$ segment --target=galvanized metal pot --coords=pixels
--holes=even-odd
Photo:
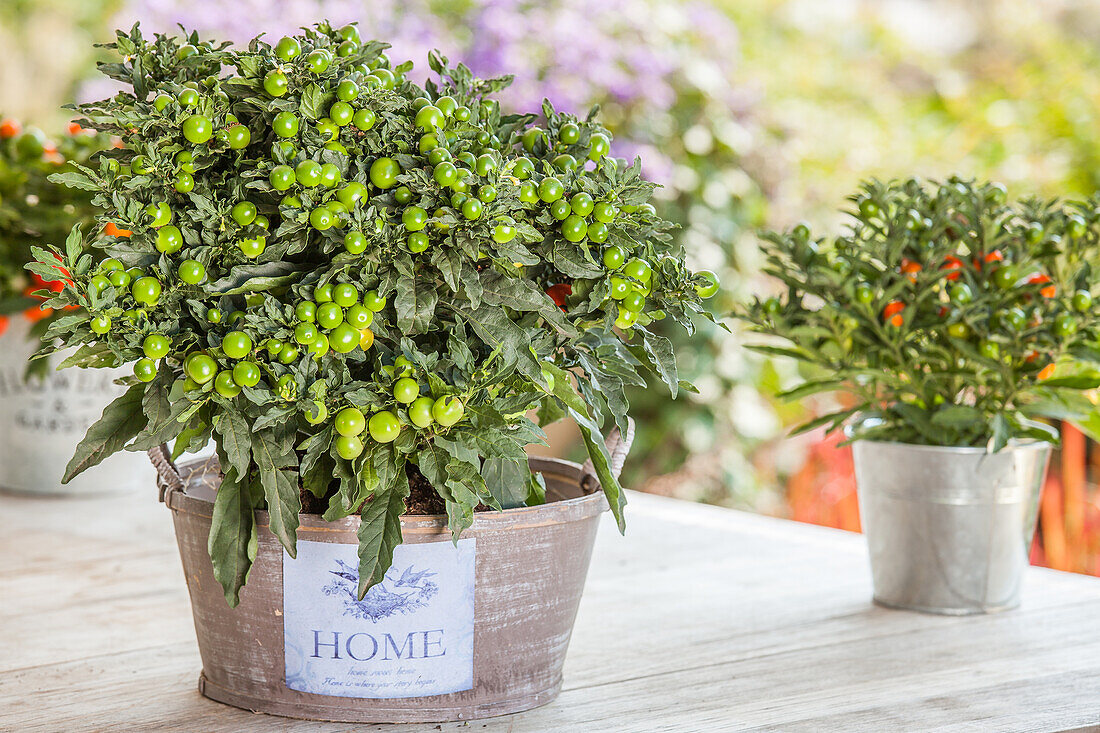
[[[66,465],[89,427],[99,418],[105,406],[124,392],[114,381],[124,370],[73,368],[51,372],[43,378],[25,379],[28,358],[37,350],[38,341],[30,337],[27,319],[13,316],[9,328],[0,338],[0,490],[41,495],[83,495],[122,492],[147,487],[155,475],[144,454],[122,452],[107,459],[63,486],[61,481]]]
[[[298,718],[342,722],[439,722],[473,719],[522,711],[552,701],[561,689],[563,664],[590,559],[600,514],[608,508],[589,468],[556,459],[532,458],[529,463],[547,480],[546,505],[480,513],[455,548],[442,516],[402,517],[403,548],[409,552],[437,551],[445,557],[462,550],[461,543],[469,542],[471,593],[438,609],[432,632],[381,634],[382,623],[412,623],[416,612],[431,612],[431,596],[424,608],[404,616],[392,609],[419,597],[418,579],[429,566],[408,567],[401,576],[387,574],[382,598],[370,608],[355,600],[350,590],[357,578],[341,579],[356,570],[345,566],[321,573],[329,581],[322,594],[298,586],[304,550],[354,555],[359,523],[357,516],[330,523],[315,515],[302,515],[297,559],[292,561],[269,530],[267,512],[257,512],[259,539],[257,555],[238,607],[230,610],[213,575],[207,545],[214,496],[219,477],[215,460],[182,465],[177,472],[161,451],[150,452],[159,469],[162,498],[172,511],[203,664],[198,690],[208,698],[255,711]],[[434,672],[422,674],[413,669],[425,659],[455,653],[462,644],[461,634],[447,642],[441,629],[467,621],[466,658],[453,665],[469,674],[452,679],[444,694],[417,695]],[[340,632],[307,620],[305,649],[292,640],[292,617],[331,603],[335,593],[347,609],[340,617]],[[455,579],[440,571],[434,579],[442,597]],[[612,455],[617,471],[625,455],[625,440]],[[311,675],[309,666],[323,664],[331,671]],[[406,689],[378,681],[393,678]]]
[[[991,455],[982,448],[954,448],[859,440],[852,445],[862,524],[869,544],[875,602],[889,607],[952,615],[995,612],[1019,606],[1022,580],[1037,519],[1039,497],[1050,455],[1049,443],[1020,442]]]

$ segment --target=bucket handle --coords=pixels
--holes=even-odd
[[[622,435],[618,427],[613,428],[605,442],[610,458],[610,469],[613,476],[617,479],[620,475],[635,435],[635,422],[627,416],[626,435]],[[591,458],[584,463],[581,470],[580,483],[582,489],[586,494],[595,492],[599,484]]]
[[[167,445],[163,444],[150,449],[147,453],[157,472],[158,499],[164,503],[168,494],[184,491],[184,481],[168,450]],[[621,473],[635,435],[635,422],[628,416],[626,435],[622,434],[618,427],[613,428],[605,442],[610,458],[610,468],[612,475],[618,478]],[[585,493],[593,493],[598,486],[598,479],[591,458],[581,468],[580,484]]]
[[[167,445],[162,444],[147,451],[150,460],[157,472],[158,499],[164,503],[168,494],[176,492],[181,492],[184,488],[184,482],[177,467],[171,458]]]

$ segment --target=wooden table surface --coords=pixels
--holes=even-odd
[[[1100,580],[1039,569],[1029,571],[1023,608],[994,616],[951,618],[882,609],[872,606],[865,546],[858,535],[634,493],[628,511],[628,535],[620,538],[609,521],[602,527],[569,653],[562,696],[544,708],[502,718],[438,726],[356,726],[304,722],[250,713],[204,699],[196,690],[200,661],[168,510],[151,495],[78,500],[0,499],[0,731],[339,731],[350,730],[581,731],[868,730],[1046,731],[1100,728]]]

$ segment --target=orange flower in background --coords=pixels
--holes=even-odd
[[[52,308],[29,308],[24,312],[24,316],[31,322],[37,322],[52,315],[54,311]]]
[[[14,137],[20,133],[22,128],[20,123],[16,120],[9,118],[0,122],[0,138],[6,139]]]
[[[33,306],[24,310],[24,315],[30,322],[36,322],[50,316],[54,312],[52,308],[44,308],[37,306]],[[27,287],[24,291],[24,295],[42,300],[41,296],[34,294],[45,286],[52,290],[52,285],[45,283],[41,278],[36,275],[32,274],[32,279],[37,284]]]

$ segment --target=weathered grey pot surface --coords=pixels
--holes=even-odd
[[[607,508],[602,493],[584,494],[580,487],[581,467],[562,460],[531,458],[531,466],[546,478],[548,504],[480,514],[462,537],[476,540],[473,604],[472,684],[467,690],[430,696],[378,699],[302,692],[288,687],[284,629],[284,551],[268,527],[267,512],[257,512],[259,539],[258,553],[238,608],[230,610],[213,575],[207,545],[217,473],[212,464],[197,462],[181,467],[184,490],[168,490],[164,499],[173,512],[175,528],[190,595],[203,667],[198,688],[208,698],[251,710],[292,717],[343,722],[437,722],[471,719],[517,712],[550,702],[561,689],[563,664],[590,559],[600,514]],[[302,542],[357,544],[358,517],[330,523],[315,515],[301,515],[298,559],[302,559]],[[403,543],[452,543],[443,516],[402,518]],[[369,633],[371,621],[362,619],[357,628]],[[367,655],[362,649],[363,636],[356,639],[360,656]],[[344,642],[341,637],[325,635],[323,639]],[[428,654],[429,637],[425,635],[423,653]],[[323,645],[326,654],[338,646]]]
[[[954,448],[856,440],[853,450],[862,525],[869,544],[875,601],[883,606],[943,614],[960,615],[1008,610],[1019,605],[1022,579],[1035,529],[1039,497],[1050,455],[1049,444],[1034,442],[1011,445],[993,455],[980,448]]]
[[[99,495],[147,489],[154,477],[154,471],[143,453],[120,452],[65,484],[61,483],[65,468],[88,428],[99,419],[104,408],[125,390],[113,381],[128,372],[123,369],[89,369],[71,368],[55,372],[52,367],[71,352],[55,356],[49,372],[42,378],[24,379],[28,360],[40,347],[40,342],[30,334],[30,323],[21,315],[11,317],[10,325],[0,338],[0,491],[38,495]]]

